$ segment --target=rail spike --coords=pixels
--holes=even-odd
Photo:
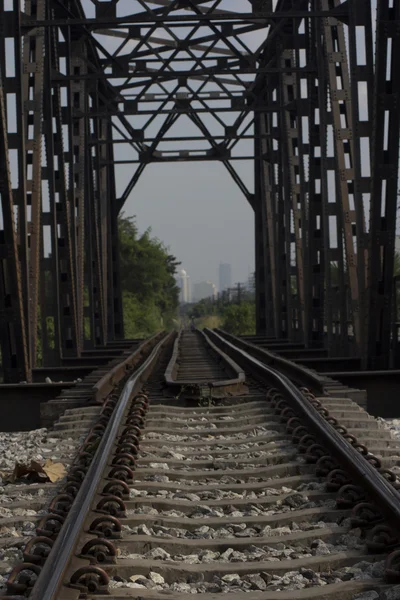
[[[44,537],[48,537],[54,540],[58,535],[59,531],[60,531],[65,519],[65,517],[58,514],[49,513],[51,514],[44,515],[40,521],[36,530],[39,536]]]
[[[302,422],[300,421],[301,424],[297,427],[294,430],[292,434],[292,441],[294,444],[298,444],[303,437],[303,436],[308,435],[308,430]]]
[[[299,441],[298,448],[300,453],[301,453],[305,454],[310,446],[315,444],[316,440],[314,436],[308,433],[302,437]]]
[[[35,583],[37,578],[40,574],[41,568],[39,565],[31,563],[22,563],[16,566],[11,573],[6,584],[9,594],[20,594],[24,596],[28,596]]]
[[[281,411],[280,416],[280,422],[283,423],[287,422],[288,420],[296,417],[296,414],[292,407],[288,406]]]
[[[321,445],[317,443],[310,445],[307,450],[305,456],[307,463],[313,464],[317,463],[319,459],[327,455],[327,450]]]
[[[378,470],[381,475],[389,482],[390,482],[395,489],[399,490],[400,488],[400,483],[395,473],[389,469],[387,469],[379,468]]]
[[[121,523],[115,516],[107,515],[94,519],[89,528],[89,532],[108,539],[118,539],[121,537],[122,527]]]
[[[120,498],[125,500],[129,499],[130,495],[130,490],[128,486],[124,481],[116,479],[107,482],[102,491],[102,494],[116,496]]]
[[[98,503],[95,510],[118,518],[126,516],[126,506],[122,500],[119,496],[107,495],[102,498]]]
[[[80,554],[80,558],[88,558],[92,564],[100,563],[105,564],[116,564],[117,551],[115,545],[109,540],[102,538],[95,538],[88,541],[83,547]]]
[[[71,506],[74,501],[74,497],[70,494],[66,493],[61,493],[54,497],[51,502],[49,506],[49,510],[51,513],[61,515],[63,518],[69,511]]]
[[[131,467],[135,466],[136,462],[136,456],[138,452],[138,450],[136,447],[132,447],[137,451],[133,454],[125,452],[117,454],[113,459],[112,462],[113,465],[125,465]]]
[[[93,458],[93,454],[87,451],[83,450],[77,454],[77,456],[74,462],[75,466],[83,467],[87,468],[90,464]]]
[[[337,461],[329,454],[326,454],[320,457],[319,457],[316,463],[316,475],[319,477],[327,477],[333,471],[339,468]]]
[[[54,540],[50,538],[43,536],[39,536],[31,539],[26,546],[23,555],[23,559],[25,563],[33,564],[37,565],[42,566],[46,560],[54,544]]]
[[[338,468],[333,470],[329,473],[327,478],[326,489],[331,492],[339,491],[342,487],[351,483],[351,476],[343,469]]]
[[[65,485],[61,488],[60,493],[72,495],[75,498],[79,491],[81,485],[81,481],[73,480],[69,480],[71,481],[67,481]]]
[[[377,469],[381,469],[382,465],[382,462],[380,458],[369,452],[365,456],[366,460],[373,466]]]
[[[127,482],[133,481],[134,476],[134,472],[131,468],[126,465],[120,464],[122,465],[114,465],[110,470],[108,474],[108,478],[113,479],[117,479]]]
[[[382,522],[384,517],[378,507],[374,504],[370,502],[361,502],[353,507],[351,515],[351,523],[353,527],[370,528]]]
[[[73,574],[70,580],[69,587],[76,589],[84,593],[99,594],[108,592],[108,588],[110,580],[106,572],[102,569],[96,566],[87,566],[79,569]]]
[[[296,429],[302,425],[302,423],[300,419],[296,416],[289,419],[286,425],[286,432],[289,434],[293,434],[293,433]]]
[[[357,504],[361,502],[365,501],[366,497],[364,490],[360,487],[352,484],[347,484],[340,488],[336,501],[338,508],[353,508]]]
[[[370,532],[366,541],[368,550],[373,553],[386,553],[399,547],[400,543],[400,534],[398,530],[396,530],[389,526],[383,523],[375,526]],[[396,564],[398,570],[400,567],[400,556],[392,565]]]

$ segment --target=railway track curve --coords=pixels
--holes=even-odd
[[[57,423],[57,430],[86,432],[85,439],[71,465],[65,483],[37,525],[36,536],[29,540],[21,561],[7,578],[7,597],[49,600],[97,599],[149,598],[157,600],[172,594],[181,600],[199,592],[211,600],[222,594],[245,594],[249,600],[306,600],[316,598],[379,600],[400,599],[400,536],[399,469],[400,442],[352,400],[323,391],[317,395],[301,384],[300,366],[292,379],[289,373],[251,355],[240,342],[219,332],[209,331],[158,337],[145,357],[106,394],[80,410],[81,421],[70,409]],[[310,373],[304,373],[304,383],[310,380]]]

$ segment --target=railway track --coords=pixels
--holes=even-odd
[[[41,600],[99,599],[106,593],[113,600],[138,597],[160,600],[168,594],[183,600],[196,593],[206,594],[206,600],[215,600],[218,594],[245,594],[249,600],[303,600],[321,598],[371,600],[400,599],[399,546],[400,507],[397,475],[400,463],[400,442],[349,398],[321,395],[317,397],[248,353],[231,339],[209,330],[205,334],[184,332],[174,341],[170,335],[159,342],[126,383],[122,392],[112,391],[101,406],[81,407],[81,425],[75,413],[67,412],[55,428],[59,431],[88,433],[62,491],[38,527],[38,537],[31,539],[24,560],[8,578],[8,595]]]

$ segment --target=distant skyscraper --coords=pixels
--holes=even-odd
[[[231,265],[226,263],[219,263],[219,291],[221,292],[231,287],[232,287],[232,272]]]
[[[184,269],[183,269],[178,272],[177,278],[177,284],[180,290],[179,300],[182,305],[191,301],[190,278]]]
[[[255,273],[251,273],[248,277],[248,278],[246,286],[248,291],[254,293],[255,291]]]
[[[195,302],[199,301],[205,298],[215,297],[217,292],[215,284],[209,281],[205,282],[202,282],[194,284],[193,289],[193,296]]]

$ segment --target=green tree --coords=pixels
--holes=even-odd
[[[160,240],[151,237],[151,229],[146,230],[143,234],[139,234],[134,217],[126,217],[122,214],[119,219],[121,283],[123,292],[124,322],[127,337],[149,335],[161,328],[171,326],[175,318],[178,305],[179,290],[176,285],[175,279],[176,267],[180,264]]]
[[[244,302],[240,304],[232,304],[225,307],[222,313],[222,328],[226,330],[226,331],[235,335],[248,335],[255,334],[256,326],[255,304],[251,302]]]

